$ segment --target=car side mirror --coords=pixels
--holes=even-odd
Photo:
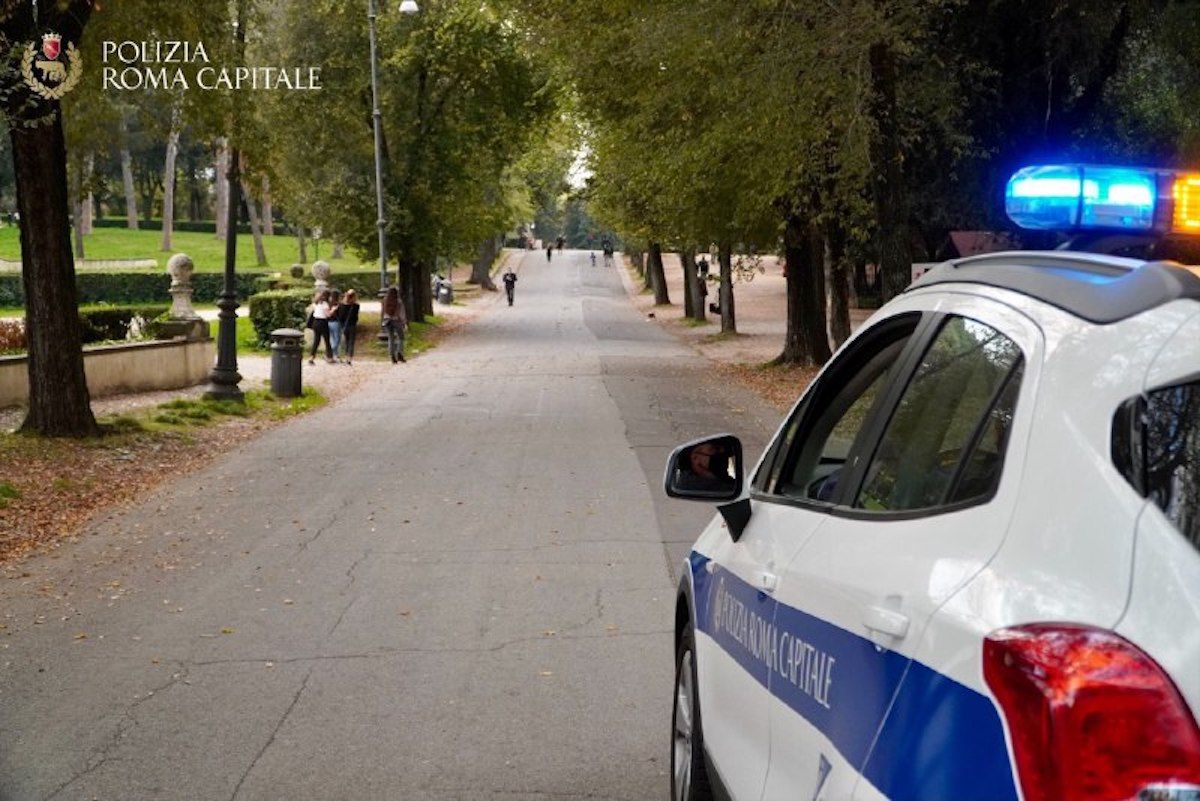
[[[714,502],[726,502],[735,500],[742,495],[744,479],[743,450],[739,439],[731,435],[719,435],[684,444],[674,451],[668,461],[665,478],[665,489],[667,497]]]

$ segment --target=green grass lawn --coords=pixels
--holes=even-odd
[[[125,259],[157,259],[160,268],[164,268],[170,256],[178,252],[186,253],[194,260],[197,272],[221,272],[224,268],[225,242],[208,233],[175,232],[171,252],[160,251],[161,233],[157,231],[134,231],[118,228],[98,228],[84,238],[86,258],[90,260]],[[298,240],[292,236],[277,235],[263,239],[270,270],[285,270],[299,260]],[[15,261],[21,259],[18,229],[10,225],[0,226],[0,259]],[[250,234],[239,234],[237,245],[237,269],[260,269],[256,262],[253,238]],[[323,241],[320,248],[320,257],[329,262],[335,270],[350,271],[359,269],[360,261],[350,252],[346,258],[331,261],[332,245]],[[308,247],[309,267],[316,259],[316,251],[311,240]]]

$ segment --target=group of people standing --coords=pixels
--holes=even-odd
[[[337,290],[325,290],[315,295],[307,325],[314,333],[308,363],[314,366],[316,352],[323,341],[325,348],[326,362],[352,364],[355,352],[360,310],[357,294],[354,290],[348,290],[344,296]],[[389,355],[393,364],[406,361],[403,354],[404,338],[407,327],[407,318],[404,306],[395,287],[390,287],[382,303],[381,323],[388,336]]]

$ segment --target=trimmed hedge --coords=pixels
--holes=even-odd
[[[139,304],[126,306],[113,306],[81,307],[79,312],[84,344],[105,341],[126,340],[135,319],[140,319],[139,328],[143,336],[149,331],[150,323],[158,317],[167,313],[171,307],[167,304]]]
[[[355,290],[361,298],[372,299],[377,296],[379,288],[379,274],[375,271],[334,272],[329,279],[330,288],[340,290],[343,294],[350,289]],[[255,283],[256,294],[272,291],[284,291],[303,288],[313,293],[314,281],[310,274],[297,278],[284,273],[269,273],[258,278]]]
[[[76,281],[80,304],[107,303],[120,304],[159,303],[169,298],[170,277],[164,273],[116,271],[76,273]],[[223,288],[223,275],[216,273],[195,273],[192,277],[194,302],[209,303],[216,301]],[[23,306],[25,301],[21,275],[16,273],[0,273],[0,306]],[[255,292],[256,280],[268,274],[261,271],[238,272],[236,279],[236,286],[239,297],[246,298]]]
[[[155,326],[155,320],[169,311],[169,304],[139,304],[126,306],[103,306],[81,307],[79,313],[83,345],[100,342],[123,341],[128,339],[131,326],[136,317],[139,321],[134,340],[150,338]],[[23,353],[27,348],[24,320],[6,319],[0,321],[0,352],[7,355]]]
[[[330,286],[339,290],[344,294],[347,290],[352,289],[363,299],[373,299],[377,296],[380,289],[379,271],[334,272],[330,277],[329,282]]]
[[[175,220],[172,231],[216,234],[216,221],[185,221]],[[103,228],[127,228],[127,219],[123,217],[96,218],[93,222],[94,227]],[[153,231],[162,231],[162,219],[146,220],[138,218],[138,230]],[[238,228],[239,233],[250,234],[251,230],[249,223],[239,223]]]
[[[281,328],[292,328],[304,330],[307,317],[307,311],[312,302],[313,292],[309,289],[298,289],[262,292],[249,297],[249,315],[260,346],[265,347],[269,345],[271,332]]]

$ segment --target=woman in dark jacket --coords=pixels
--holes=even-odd
[[[389,353],[393,364],[406,361],[403,352],[405,334],[407,325],[406,309],[398,294],[397,287],[390,287],[387,291],[382,307],[382,324],[387,332],[388,338]]]
[[[338,311],[344,345],[344,351],[347,365],[351,364],[355,353],[356,330],[358,323],[360,307],[355,290],[351,289],[347,291]]]

